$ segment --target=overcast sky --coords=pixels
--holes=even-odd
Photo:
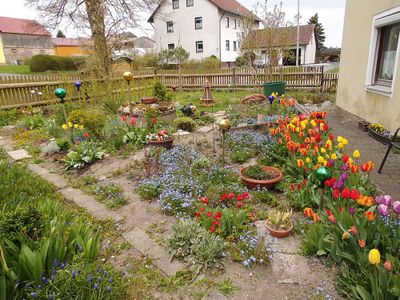
[[[300,0],[300,7],[301,23],[306,24],[309,18],[316,13],[318,13],[320,17],[320,21],[323,25],[326,32],[326,46],[341,47],[345,4],[346,0]],[[12,0],[10,1],[2,0],[2,4],[0,12],[0,16],[36,19],[36,14],[24,6],[25,0]],[[297,0],[268,0],[268,6],[272,8],[276,4],[282,2],[284,11],[285,11],[289,20],[293,19],[297,13]],[[143,25],[145,29],[132,29],[131,31],[140,36],[147,35],[151,36],[152,34],[151,28],[146,24],[147,14],[143,19]],[[252,9],[258,0],[239,0],[243,5],[250,9]],[[71,29],[59,28],[63,31],[67,33],[67,35],[76,36],[77,32]]]

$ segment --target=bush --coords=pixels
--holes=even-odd
[[[174,123],[178,130],[179,129],[190,132],[193,131],[196,125],[195,121],[192,118],[188,117],[181,117],[176,119],[175,118]]]
[[[0,220],[0,235],[1,239],[8,239],[12,241],[18,240],[18,235],[22,234],[27,236],[31,239],[36,240],[40,235],[44,222],[41,212],[33,205],[27,206],[19,206],[13,211],[7,212]]]
[[[153,88],[153,96],[159,97],[158,98],[162,101],[170,101],[171,99],[172,98],[170,92],[169,94],[164,84],[158,80],[156,81],[155,82]]]
[[[0,126],[4,126],[9,125],[12,121],[16,120],[18,112],[16,109],[11,109],[13,110],[0,110]]]
[[[55,56],[47,55],[36,55],[31,58],[30,65],[30,71],[33,72],[43,72],[51,70],[54,71],[59,71],[60,67],[58,62]]]
[[[61,138],[56,140],[57,146],[59,147],[59,151],[65,151],[70,149],[71,145],[70,139],[66,138]]]
[[[80,124],[97,136],[100,136],[104,126],[104,120],[105,116],[102,113],[95,111],[88,112],[80,109],[79,110],[75,110],[71,112],[67,120],[73,124]]]
[[[193,70],[210,71],[215,70],[220,68],[220,61],[218,58],[214,57],[210,57],[200,60],[196,60],[192,59],[184,62],[182,65],[182,69],[184,70],[188,70],[192,71]]]

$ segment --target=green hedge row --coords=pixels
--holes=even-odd
[[[66,57],[47,55],[34,55],[30,60],[30,68],[31,72],[35,72],[58,71],[66,71],[77,70],[81,67],[84,62],[85,58],[80,57],[78,58]]]

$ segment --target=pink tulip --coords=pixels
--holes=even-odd
[[[130,122],[130,123],[133,127],[136,123],[136,119],[133,117],[131,117]]]
[[[394,201],[393,203],[393,207],[394,211],[396,214],[400,214],[400,201]]]
[[[382,196],[377,196],[375,199],[377,204],[383,204],[387,206],[390,206],[392,202],[392,197],[389,195],[380,195]]]
[[[384,204],[379,204],[378,209],[379,214],[383,216],[388,216],[390,212],[389,207]]]

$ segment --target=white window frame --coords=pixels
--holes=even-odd
[[[400,6],[396,7],[378,14],[374,16],[372,26],[369,55],[367,71],[366,83],[365,87],[366,91],[383,95],[393,97],[393,92],[396,82],[396,76],[398,71],[398,67],[400,54],[400,37],[398,42],[397,51],[395,62],[394,73],[391,86],[387,86],[375,84],[375,79],[379,42],[378,40],[379,36],[379,28],[386,26],[391,24],[400,22]]]
[[[230,51],[230,40],[226,40],[225,43],[225,47],[226,51]]]
[[[237,29],[237,20],[235,19],[233,19],[233,29]]]
[[[175,11],[175,9],[179,9],[180,4],[179,1],[180,0],[172,0],[172,7]],[[177,6],[174,5],[177,4]]]
[[[230,18],[228,17],[225,18],[226,24],[226,28],[229,28],[230,26]]]
[[[186,0],[186,7],[193,7],[194,5],[194,0]]]
[[[203,41],[196,41],[195,43],[196,49],[196,53],[203,53],[204,51],[204,45]],[[201,44],[202,45],[202,49],[200,51],[198,47],[200,44]]]
[[[201,17],[196,17],[194,18],[195,24],[195,30],[199,30],[203,29],[203,18]],[[198,20],[200,20],[199,25],[200,23],[200,27],[196,27],[198,23],[195,22]]]
[[[174,31],[174,25],[173,21],[167,21],[166,23],[167,29],[167,33],[173,33]]]

